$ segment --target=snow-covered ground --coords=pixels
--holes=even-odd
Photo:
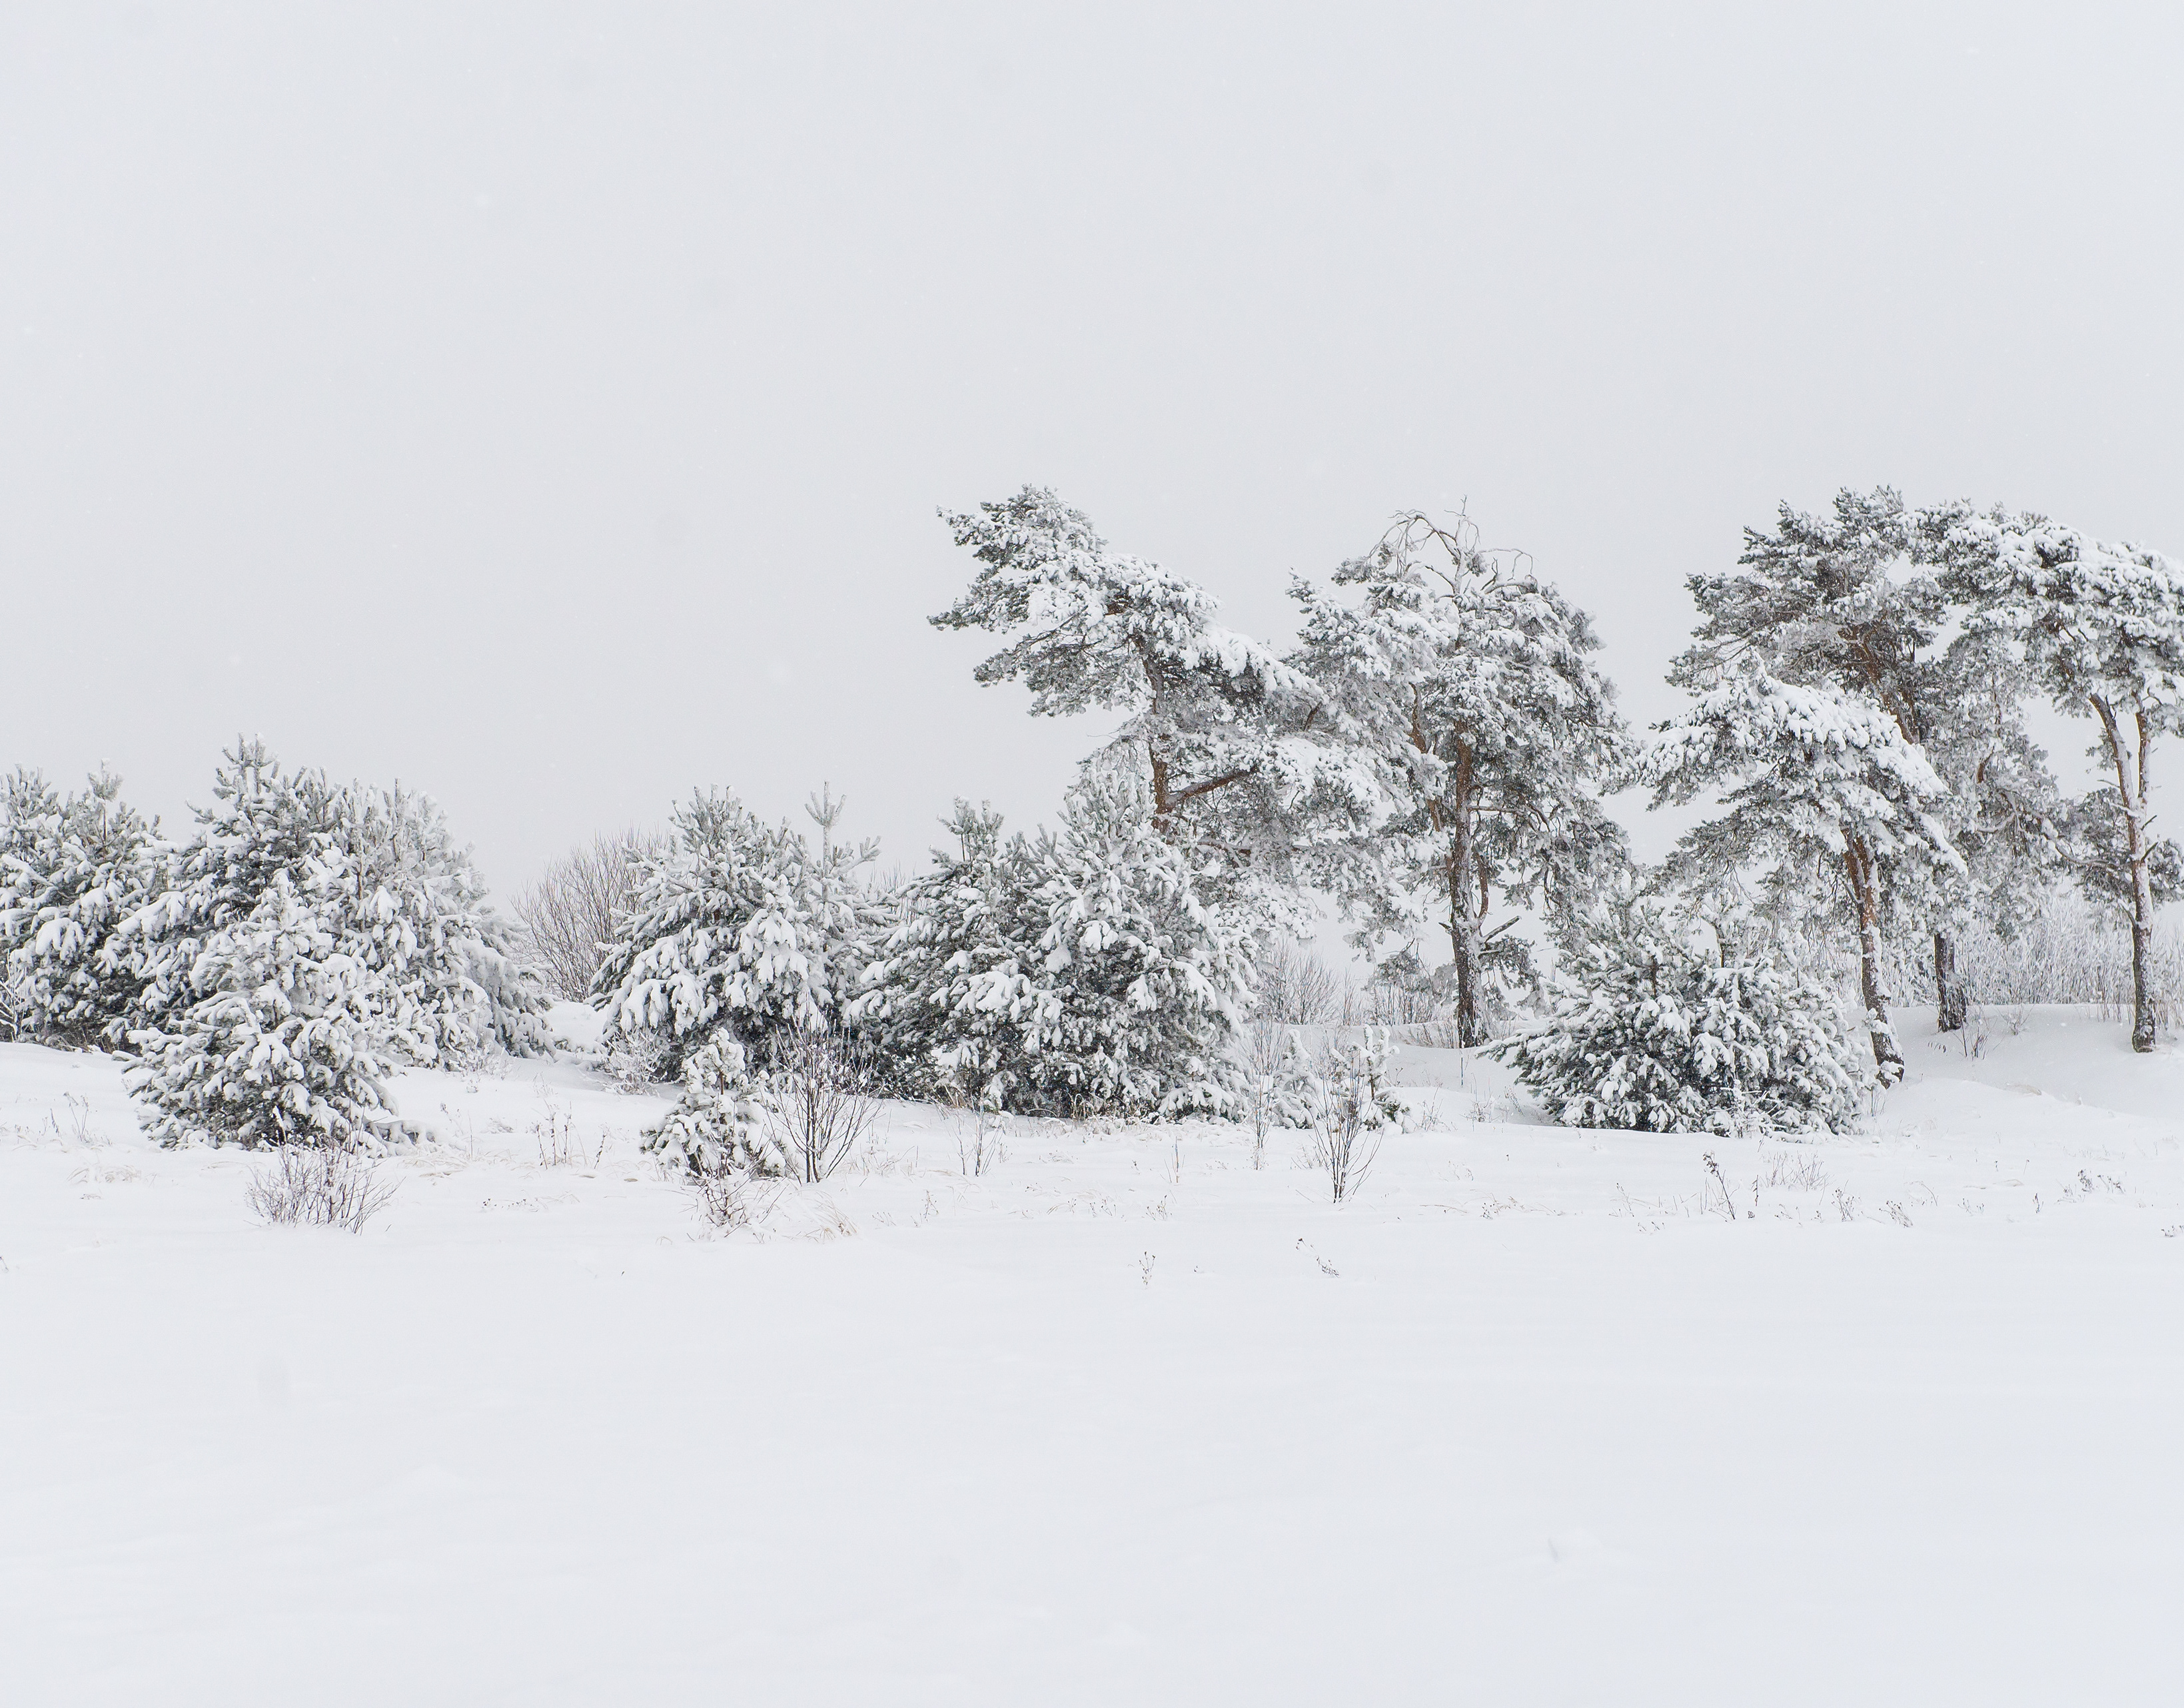
[[[638,1160],[636,1132],[662,1109],[566,1061],[470,1080],[413,1072],[398,1091],[443,1142],[387,1166],[399,1193],[363,1234],[264,1227],[243,1207],[253,1158],[149,1148],[108,1060],[0,1047],[0,1702],[43,1703],[1822,1703],[2174,1702],[2183,1691],[2184,1055],[2138,1059],[2088,1010],[1992,1015],[1977,1058],[1906,1020],[1914,1073],[1864,1135],[1807,1144],[1567,1132],[1529,1124],[1498,1071],[1451,1053],[1415,1052],[1404,1070],[1435,1129],[1391,1138],[1363,1195],[1338,1210],[1284,1137],[1257,1173],[1238,1132],[1015,1124],[994,1172],[964,1178],[954,1116],[894,1105],[862,1163],[779,1205],[767,1236],[707,1237],[680,1191]]]

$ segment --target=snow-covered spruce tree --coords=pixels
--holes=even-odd
[[[382,976],[340,949],[326,920],[335,911],[332,895],[346,876],[337,858],[307,860],[298,871],[276,869],[249,912],[210,928],[157,1024],[131,1034],[142,1060],[128,1073],[131,1092],[151,1111],[147,1130],[162,1145],[203,1143],[252,1147],[299,1144],[370,1148],[411,1134],[387,1096],[387,994]]]
[[[644,1134],[641,1148],[682,1173],[704,1177],[733,1172],[773,1177],[786,1173],[787,1154],[767,1128],[765,1089],[752,1077],[744,1047],[724,1028],[682,1055],[681,1098],[668,1115]]]
[[[1888,714],[1830,687],[1791,686],[1747,664],[1700,693],[1689,713],[1658,726],[1661,738],[1636,762],[1634,776],[1653,787],[1655,807],[1723,790],[1724,812],[1682,837],[1670,870],[1693,887],[1706,887],[1745,869],[1760,867],[1777,900],[1794,911],[1806,906],[1847,922],[1856,932],[1866,1021],[1880,1080],[1892,1084],[1903,1072],[1903,1058],[1888,1013],[1881,937],[1883,918],[1892,908],[1911,917],[1931,918],[1936,881],[1961,873],[1963,865],[1940,815],[1947,791],[1919,749],[1906,741]]]
[[[1600,908],[1574,936],[1552,1016],[1540,1027],[1491,1047],[1538,1099],[1550,1119],[1561,1125],[1659,1132],[1841,1131],[1857,1116],[1863,1071],[1830,985],[1781,941],[1689,925],[1679,931],[1654,905],[1628,900]]]
[[[1047,926],[1036,899],[1043,872],[1024,837],[1003,839],[1001,815],[959,799],[945,824],[957,847],[933,851],[934,867],[903,887],[892,899],[893,927],[865,974],[866,990],[855,1000],[854,1018],[857,1031],[869,1040],[889,1088],[911,1097],[942,1097],[995,1107],[1030,1080],[1025,1062],[1031,1042],[1017,999],[1045,960],[1037,945]]]
[[[931,620],[939,627],[988,630],[1008,643],[976,668],[980,683],[1021,681],[1032,691],[1034,715],[1063,715],[1096,710],[1122,718],[1112,740],[1086,761],[1086,771],[1118,771],[1145,785],[1156,830],[1197,849],[1201,881],[1220,894],[1245,890],[1277,912],[1292,906],[1315,836],[1314,814],[1345,800],[1319,782],[1329,755],[1315,726],[1315,693],[1272,648],[1217,623],[1217,603],[1201,587],[1144,559],[1116,552],[1083,515],[1045,489],[1028,486],[1010,499],[944,518],[980,565],[963,597]]]
[[[1504,935],[1523,906],[1543,905],[1552,917],[1580,904],[1627,861],[1622,833],[1600,806],[1600,783],[1625,755],[1627,739],[1609,682],[1591,660],[1598,644],[1586,617],[1510,554],[1484,551],[1468,518],[1445,526],[1416,513],[1399,519],[1372,551],[1340,566],[1334,581],[1358,590],[1355,604],[1344,604],[1300,579],[1292,588],[1303,613],[1295,664],[1318,695],[1319,725],[1349,763],[1323,771],[1325,784],[1353,791],[1350,821],[1363,827],[1332,873],[1334,889],[1368,949],[1437,918],[1451,943],[1459,1041],[1468,1048],[1485,1039],[1490,982],[1510,972],[1529,976],[1521,938]],[[1496,904],[1510,911],[1498,926],[1486,921]]]
[[[543,985],[516,963],[513,928],[492,909],[468,847],[454,843],[442,812],[432,800],[397,786],[392,792],[359,784],[338,792],[331,816],[330,844],[341,854],[342,886],[329,899],[334,908],[332,925],[343,950],[383,976],[397,1032],[418,1041],[425,1061],[461,1060],[493,1042],[516,1056],[543,1054],[550,1045],[543,1015],[549,1002]]]
[[[2148,958],[2157,899],[2148,769],[2157,738],[2184,727],[2184,584],[2173,561],[2143,545],[2108,542],[2043,517],[1956,505],[1935,511],[1929,524],[1946,579],[1973,608],[1967,631],[1998,640],[2020,659],[2059,711],[2097,720],[2102,734],[2092,754],[2114,777],[2113,808],[2081,808],[2081,826],[2112,826],[2109,865],[2128,877],[2133,946],[2134,993],[2133,1049],[2149,1052],[2158,1035]]]
[[[2031,907],[2048,871],[2053,789],[2042,754],[2025,731],[2020,710],[2025,684],[1975,632],[1942,641],[1953,617],[1963,617],[1933,570],[1925,515],[1908,509],[1894,490],[1880,487],[1869,493],[1841,490],[1827,514],[1808,514],[1783,503],[1771,533],[1749,529],[1736,571],[1692,576],[1687,584],[1702,615],[1692,646],[1673,665],[1669,680],[1696,693],[1730,670],[1757,664],[1780,682],[1830,689],[1883,712],[1951,787],[1940,810],[1966,859],[1964,869],[1935,885],[1929,918],[1909,922],[1930,932],[1941,1029],[1961,1026],[1968,998],[1955,970],[1954,937],[1970,921],[2020,917]]]
[[[19,1029],[46,1043],[64,1048],[120,1047],[138,1010],[141,982],[126,966],[105,965],[103,950],[119,923],[151,901],[164,881],[164,867],[155,823],[149,823],[120,799],[120,780],[102,769],[83,792],[62,800],[21,774],[8,789],[10,830],[0,861],[0,941],[5,941],[5,976]]]
[[[857,880],[858,869],[876,857],[875,844],[844,848],[832,840],[839,802],[816,799],[806,809],[822,832],[818,850],[788,825],[769,830],[726,790],[699,792],[672,815],[666,851],[634,856],[637,880],[632,909],[617,938],[609,946],[594,982],[593,1005],[604,1011],[609,1043],[656,1047],[666,1071],[679,1076],[683,1055],[723,1028],[748,1050],[760,1053],[772,1035],[785,1028],[824,1029],[838,1024],[844,1005],[856,995],[878,912]]]

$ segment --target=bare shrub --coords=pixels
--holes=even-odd
[[[277,1148],[270,1169],[253,1171],[245,1201],[254,1214],[272,1225],[332,1226],[355,1232],[392,1199],[398,1187],[377,1182],[378,1164],[363,1151],[340,1145],[288,1145]]]
[[[763,1116],[770,1135],[786,1157],[791,1175],[811,1184],[825,1180],[855,1149],[877,1117],[873,1069],[866,1054],[837,1033],[816,1029],[800,1029],[777,1034],[769,1045]]]
[[[1252,1168],[1263,1168],[1266,1137],[1273,1127],[1298,1125],[1301,1116],[1299,1090],[1303,1082],[1288,1026],[1264,1017],[1253,1022],[1246,1034],[1241,1064],[1241,1112],[1252,1133]]]
[[[526,933],[532,963],[563,999],[585,1000],[603,957],[602,945],[611,940],[630,906],[634,890],[633,858],[663,853],[667,842],[660,833],[630,830],[598,836],[554,862],[512,904]]]
[[[717,1231],[730,1232],[755,1226],[770,1200],[770,1194],[751,1172],[736,1168],[693,1173],[684,1182],[701,1217]]]
[[[1283,1025],[1323,1025],[1334,1020],[1344,1005],[1343,982],[1324,963],[1291,939],[1277,937],[1261,955],[1257,968],[1257,993],[1253,1013],[1261,1020]]]
[[[989,1085],[987,1094],[962,1105],[956,1128],[960,1172],[967,1177],[979,1177],[1006,1158],[1006,1118],[997,1106],[998,1088]]]

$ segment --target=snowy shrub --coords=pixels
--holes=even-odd
[[[142,1058],[129,1075],[131,1092],[149,1108],[148,1132],[163,1146],[198,1142],[249,1146],[304,1144],[374,1148],[392,1138],[415,1136],[401,1121],[385,1090],[393,1066],[385,1055],[384,980],[339,948],[323,919],[323,888],[338,876],[308,867],[304,887],[281,871],[250,915],[214,932],[206,939],[187,976],[195,1000],[169,1003],[159,1026],[131,1034]]]
[[[1272,1129],[1306,1126],[1308,1118],[1302,1091],[1305,1077],[1301,1055],[1286,1025],[1262,1017],[1250,1026],[1238,1055],[1233,1080],[1238,1116],[1252,1132],[1252,1166],[1255,1170],[1263,1167],[1266,1138]]]
[[[670,1168],[694,1177],[727,1174],[780,1176],[788,1172],[788,1156],[775,1134],[768,1131],[766,1093],[750,1075],[744,1047],[724,1027],[699,1046],[685,1052],[682,1065],[682,1093],[674,1110],[644,1135],[641,1148]]]
[[[964,850],[906,890],[902,919],[871,976],[857,1016],[874,1021],[902,1073],[970,1102],[1027,1114],[1157,1115],[1232,1110],[1223,1060],[1238,1010],[1251,999],[1250,937],[1239,919],[1199,897],[1187,853],[1158,832],[1146,792],[1124,780],[1102,777],[1070,793],[1060,831],[1000,843],[998,820],[960,808],[955,824]]]
[[[1368,1027],[1361,1040],[1346,1045],[1330,1045],[1316,1070],[1301,1081],[1301,1105],[1312,1134],[1308,1154],[1314,1164],[1328,1176],[1334,1202],[1340,1205],[1362,1187],[1377,1156],[1384,1130],[1400,1122],[1401,1108],[1384,1089],[1384,1073],[1394,1050],[1384,1030]]]
[[[666,851],[666,837],[634,831],[598,836],[554,862],[515,902],[513,910],[523,927],[530,960],[562,999],[579,1003],[588,999],[607,949],[632,910],[637,887],[636,860],[658,857]]]
[[[662,854],[637,856],[635,899],[596,976],[593,1000],[608,1015],[604,1039],[610,1050],[648,1033],[666,1045],[667,1071],[679,1072],[682,1055],[725,1027],[748,1047],[788,1029],[829,1027],[855,990],[876,910],[855,877],[875,849],[837,848],[829,834],[839,803],[816,802],[807,809],[822,832],[816,851],[788,825],[769,830],[725,790],[700,793],[671,817],[671,843]]]
[[[254,1213],[270,1224],[332,1226],[356,1232],[393,1198],[396,1187],[377,1183],[376,1166],[368,1156],[344,1145],[292,1145],[279,1146],[270,1168],[253,1174],[245,1200]]]
[[[1630,905],[1597,916],[1574,946],[1572,965],[1551,1019],[1538,1031],[1493,1045],[1491,1052],[1512,1065],[1552,1121],[1569,1126],[1674,1132],[1844,1130],[1854,1118],[1866,1073],[1841,1019],[1836,993],[1793,954],[1764,943],[1741,953],[1695,942],[1705,931],[1675,932],[1653,911]]]
[[[816,1183],[827,1178],[863,1139],[877,1115],[872,1068],[858,1046],[837,1033],[803,1030],[776,1034],[767,1044],[763,1117],[776,1148],[786,1157],[790,1172],[805,1182]]]

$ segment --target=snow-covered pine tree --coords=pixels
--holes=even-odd
[[[1931,565],[1925,520],[1885,486],[1869,492],[1841,490],[1827,514],[1805,514],[1784,503],[1771,533],[1749,529],[1736,571],[1692,576],[1687,584],[1702,615],[1692,646],[1671,666],[1670,681],[1696,693],[1712,685],[1724,670],[1757,663],[1780,682],[1831,689],[1885,712],[1905,742],[1919,748],[1950,787],[1942,811],[1967,864],[1933,888],[1932,916],[1914,922],[1930,933],[1940,1028],[1962,1026],[1968,997],[1955,969],[1954,937],[1972,915],[1990,921],[2020,916],[2033,903],[2048,871],[2053,791],[2042,754],[2023,727],[2023,673],[2000,667],[1993,648],[1974,632],[1942,642],[1955,609]]]
[[[766,1093],[749,1072],[746,1052],[725,1027],[682,1055],[682,1093],[675,1108],[644,1137],[641,1149],[688,1175],[710,1176],[730,1171],[777,1177],[787,1172],[788,1158],[766,1122]]]
[[[609,1043],[656,1046],[667,1071],[679,1075],[683,1055],[724,1027],[747,1049],[757,1049],[782,1028],[831,1028],[857,993],[878,914],[855,875],[877,855],[875,844],[845,848],[832,841],[831,827],[839,804],[817,799],[806,809],[822,831],[816,852],[789,825],[768,829],[726,790],[699,792],[672,815],[666,850],[635,855],[638,883],[624,931],[608,949],[594,984],[593,1004],[605,1013]]]
[[[373,1148],[396,1138],[412,1137],[387,1094],[387,993],[380,974],[341,950],[327,921],[337,910],[332,894],[345,878],[337,854],[276,869],[249,911],[207,928],[186,979],[175,982],[158,1023],[131,1034],[142,1060],[129,1073],[131,1093],[150,1110],[148,1131],[160,1144],[316,1145]]]
[[[46,889],[48,874],[58,865],[63,805],[58,793],[40,772],[19,766],[0,781],[0,1037],[13,1038],[26,1027],[25,1001],[9,968],[9,957],[28,935],[34,898]]]
[[[1312,727],[1312,691],[1273,649],[1217,623],[1217,604],[1202,587],[1145,559],[1116,552],[1083,515],[1045,489],[1027,486],[1011,498],[944,518],[980,565],[969,587],[956,604],[931,620],[938,627],[982,629],[1006,637],[1007,645],[976,667],[980,683],[1020,681],[1032,691],[1034,715],[1066,715],[1095,709],[1123,718],[1111,741],[1086,761],[1086,771],[1117,769],[1145,785],[1156,827],[1168,839],[1193,843],[1203,882],[1246,890],[1274,910],[1293,906],[1326,754]]]
[[[391,791],[357,783],[339,793],[332,817],[331,842],[343,856],[334,926],[342,949],[383,976],[399,1032],[421,1041],[426,1061],[460,1060],[492,1042],[520,1056],[540,1054],[550,1046],[543,1016],[549,1001],[542,984],[517,965],[512,951],[512,929],[492,908],[468,847],[454,843],[442,811],[431,799],[397,787]]]
[[[2043,517],[1958,505],[1933,511],[1928,525],[1947,581],[1973,606],[1967,631],[1997,639],[2021,660],[2060,712],[2097,720],[2102,735],[2092,752],[2114,778],[2113,808],[2098,809],[2114,835],[2112,865],[2128,876],[2135,988],[2132,1048],[2150,1052],[2158,1034],[2148,957],[2157,898],[2148,768],[2158,737],[2184,729],[2184,583],[2174,562],[2152,548],[2128,542],[2110,543]]]
[[[1112,775],[1089,778],[1068,795],[1060,830],[1001,841],[998,816],[960,804],[951,821],[961,849],[904,891],[902,916],[869,976],[859,1023],[874,1027],[882,1049],[907,1062],[907,1078],[923,1088],[1033,1115],[1170,1115],[1228,1107],[1223,1057],[1251,989],[1249,908],[1208,904],[1196,889],[1187,852],[1158,830],[1149,789]]]
[[[214,936],[250,917],[261,900],[284,876],[291,895],[298,899],[320,896],[342,808],[339,793],[316,771],[287,772],[260,740],[240,740],[215,771],[213,804],[196,809],[197,826],[190,842],[170,854],[164,886],[153,899],[120,922],[100,954],[103,969],[138,981],[142,994],[131,1026],[159,1027],[203,993],[192,972]]]
[[[102,768],[83,792],[60,801],[26,776],[8,787],[11,833],[0,860],[0,940],[6,941],[5,980],[19,1029],[44,1043],[64,1048],[120,1047],[138,1010],[142,985],[128,967],[106,965],[103,950],[119,923],[148,903],[164,883],[164,868],[156,827],[120,799],[120,780]],[[14,810],[19,788],[25,815],[19,824]]]
[[[868,1041],[891,1088],[907,1097],[946,1096],[999,1106],[1028,1080],[1025,1060],[1030,1041],[1018,1010],[1045,957],[1036,947],[1047,923],[1034,900],[1042,874],[1023,836],[1003,840],[1001,815],[958,799],[944,826],[957,841],[956,849],[934,849],[934,868],[905,885],[892,900],[894,925],[865,975],[866,989],[855,1002],[855,1026]]]
[[[1725,812],[1682,837],[1670,868],[1698,887],[1764,862],[1768,885],[1789,906],[1829,905],[1854,928],[1858,946],[1864,1004],[1877,1069],[1884,1084],[1901,1077],[1903,1060],[1889,1016],[1881,942],[1882,919],[1892,905],[1915,917],[1931,918],[1937,881],[1961,874],[1963,865],[1941,816],[1947,791],[1920,750],[1906,740],[1888,713],[1830,687],[1785,684],[1748,663],[1729,671],[1682,717],[1658,726],[1661,738],[1636,762],[1635,776],[1654,788],[1654,805],[1687,802],[1721,788]]]
[[[1535,1095],[1550,1119],[1561,1125],[1658,1132],[1843,1131],[1857,1115],[1863,1072],[1828,982],[1802,962],[1792,944],[1733,931],[1674,924],[1654,904],[1627,900],[1599,908],[1570,938],[1570,958],[1551,1018],[1540,1027],[1491,1047]]]
[[[1178,1114],[1227,1108],[1223,1063],[1237,1019],[1251,1001],[1252,939],[1239,912],[1201,899],[1184,851],[1161,832],[1151,793],[1134,781],[1095,777],[1070,793],[1058,832],[1042,834],[1031,850],[1040,876],[1032,899],[1045,920],[1028,974],[997,966],[971,983],[970,1007],[1017,1015],[1026,1029],[1025,1082],[1014,1104],[1046,1113]]]
[[[1627,738],[1608,682],[1590,659],[1599,644],[1586,618],[1513,555],[1484,551],[1468,518],[1446,526],[1415,513],[1399,519],[1372,551],[1340,566],[1334,580],[1359,590],[1356,604],[1344,604],[1299,578],[1292,591],[1303,612],[1295,663],[1318,694],[1318,724],[1346,761],[1322,771],[1324,787],[1350,793],[1349,810],[1329,815],[1364,827],[1332,871],[1333,886],[1368,949],[1438,917],[1452,946],[1459,1040],[1466,1048],[1485,1041],[1490,980],[1512,968],[1528,971],[1520,938],[1504,935],[1525,905],[1543,904],[1552,916],[1580,904],[1627,860],[1622,833],[1600,806],[1600,784],[1626,753]],[[1485,923],[1496,904],[1511,910],[1499,926]]]

